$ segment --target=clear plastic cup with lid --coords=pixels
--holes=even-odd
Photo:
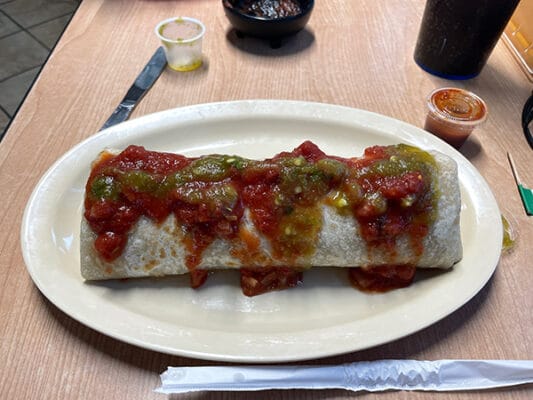
[[[188,17],[174,17],[162,21],[155,27],[155,33],[161,41],[163,45],[169,67],[178,71],[191,71],[196,69],[202,65],[202,41],[205,31],[205,27],[203,23],[196,19]]]
[[[447,87],[437,89],[430,93],[427,99],[428,112],[426,118],[424,129],[439,137],[454,147],[457,148],[461,147],[474,129],[486,120],[488,112],[486,104],[480,97],[473,93],[464,89]]]

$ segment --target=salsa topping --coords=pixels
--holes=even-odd
[[[275,19],[289,17],[298,15],[302,13],[302,9],[299,1],[293,0],[230,0],[229,3],[234,7],[251,16],[269,19]]]
[[[378,146],[367,148],[362,158],[343,158],[327,155],[309,140],[290,152],[284,152],[266,160],[252,160],[234,156],[216,154],[193,158],[174,154],[149,151],[139,146],[130,146],[116,156],[105,152],[93,166],[86,188],[85,218],[96,235],[95,249],[103,260],[111,262],[121,255],[127,243],[128,233],[142,215],[159,224],[173,214],[183,233],[182,243],[186,250],[186,265],[191,273],[193,287],[201,286],[208,274],[198,269],[205,249],[216,239],[226,239],[232,246],[231,254],[240,260],[242,265],[261,265],[274,261],[276,265],[301,265],[314,254],[323,223],[323,206],[332,207],[338,212],[356,219],[361,237],[365,240],[370,256],[375,252],[386,253],[393,263],[396,256],[398,238],[407,236],[414,255],[422,256],[423,240],[435,216],[437,194],[436,163],[429,153],[408,145]],[[301,272],[286,266],[266,269],[241,269],[242,286],[247,294],[294,286],[301,280]],[[397,273],[391,273],[391,267],[369,266],[351,273],[352,281],[379,280],[380,284],[353,284],[365,290],[379,291],[403,285],[412,267],[400,266]],[[271,255],[262,251],[258,233],[270,242]],[[257,234],[241,224],[246,209]]]

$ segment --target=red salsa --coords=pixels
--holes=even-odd
[[[93,167],[86,186],[85,217],[96,235],[95,248],[103,260],[111,262],[121,255],[127,243],[127,234],[142,215],[160,224],[173,214],[185,233],[182,242],[187,252],[186,265],[191,273],[191,286],[200,287],[206,279],[208,274],[198,269],[205,249],[216,239],[220,238],[233,243],[231,253],[245,265],[260,265],[265,256],[261,251],[258,238],[240,223],[246,208],[257,231],[269,241],[276,265],[294,265],[295,261],[311,257],[315,251],[323,221],[322,207],[326,205],[356,219],[371,256],[374,251],[386,252],[393,261],[396,255],[398,237],[407,235],[414,254],[420,257],[423,251],[423,240],[434,217],[436,196],[435,163],[431,155],[414,147],[405,145],[377,146],[366,149],[363,158],[342,158],[327,155],[308,140],[291,152],[283,152],[269,159],[257,161],[236,156],[214,155],[191,158],[173,154],[148,151],[138,146],[130,146],[118,155],[104,154]],[[302,280],[302,272],[290,268],[241,269],[241,285],[245,294],[250,295],[294,286]],[[364,290],[381,291],[405,285],[414,274],[414,268],[402,266],[395,269],[370,265],[362,269],[356,268],[349,274],[354,285]],[[369,285],[369,272],[373,272],[370,280],[380,282]]]
[[[299,1],[293,0],[229,0],[228,3],[233,7],[251,16],[269,19],[275,19],[295,16],[301,14],[302,10]]]
[[[350,280],[353,286],[363,291],[372,292],[385,292],[390,290],[409,286],[414,278],[416,267],[409,265],[380,265],[369,268],[350,268],[349,275]]]

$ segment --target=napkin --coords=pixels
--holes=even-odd
[[[168,394],[201,391],[254,391],[276,389],[342,389],[354,391],[413,390],[426,391],[446,391],[487,389],[533,383],[533,360],[446,360],[428,361],[406,360],[381,360],[329,366],[211,366],[187,367],[169,367],[161,376],[162,387],[156,388],[156,392]]]

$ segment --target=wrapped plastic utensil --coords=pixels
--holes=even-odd
[[[405,360],[380,360],[382,361],[361,362],[332,366],[217,366],[195,367],[170,367],[161,376],[162,386],[155,391],[166,394],[199,391],[254,391],[276,389],[342,389],[354,391],[412,390],[425,391],[438,391],[477,390],[533,383],[533,360],[447,360],[427,361]]]

